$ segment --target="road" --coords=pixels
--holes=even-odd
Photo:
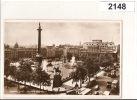
[[[111,88],[107,88],[106,86],[107,82],[106,84],[107,81],[119,80],[120,82],[120,79],[119,72],[120,74],[119,70],[119,68],[117,72],[116,70],[116,76],[117,74],[116,78],[112,78],[107,76],[104,76],[103,74],[97,77],[96,80],[96,85],[99,85],[100,88],[99,91],[100,94],[104,93],[104,91],[111,91]],[[94,92],[94,87],[92,87],[92,91],[93,90],[91,94],[95,93]],[[115,95],[117,94],[111,93],[111,95]],[[111,72],[106,72],[107,74]],[[100,73],[101,73],[101,72],[100,71]]]

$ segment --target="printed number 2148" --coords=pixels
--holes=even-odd
[[[108,10],[109,9],[110,10],[114,9],[115,11],[116,9],[125,10],[126,8],[126,4],[124,3],[120,4],[122,3],[116,4],[115,2],[114,4],[110,3],[108,4],[109,6]]]

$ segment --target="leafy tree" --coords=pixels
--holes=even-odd
[[[78,62],[80,59],[80,58],[78,54],[75,54],[75,58]]]
[[[4,64],[4,74],[7,78],[10,74],[10,60],[9,59],[5,59]]]
[[[21,72],[22,74],[21,70],[16,70],[15,77],[18,84],[18,90],[19,88],[19,81],[22,81]]]
[[[99,57],[95,55],[91,55],[93,56],[86,56],[85,60],[84,61],[85,68],[87,69],[89,80],[90,81],[91,74],[93,74],[97,72],[98,71],[100,66]]]
[[[10,82],[11,81],[8,81],[7,77],[9,76],[14,79],[15,79],[16,67],[14,66],[8,66],[10,65],[4,67],[4,74],[6,77],[5,83],[7,87],[7,89],[8,89]]]
[[[49,77],[48,73],[44,72],[46,71],[43,71],[41,67],[37,67],[36,70],[36,75],[35,82],[40,85],[40,94],[41,92],[41,86],[42,84],[46,84],[47,83],[47,79],[48,81],[50,77]]]
[[[6,77],[7,78],[10,74],[10,66],[8,65],[9,66],[4,66],[4,74]]]
[[[73,81],[76,82],[76,85],[79,80],[80,82],[80,87],[82,87],[82,82],[85,78],[86,74],[87,76],[87,70],[82,66],[84,65],[78,65],[76,68],[76,70],[73,77]]]
[[[100,59],[101,66],[105,67],[110,66],[114,63],[115,60],[113,56],[111,55],[113,54],[103,54],[105,55],[101,55],[101,61]]]
[[[30,74],[31,76],[32,70],[30,64],[28,62],[24,62],[19,68],[20,75],[19,79],[23,81],[24,81],[25,89],[26,91],[26,82],[29,82],[30,80],[30,76],[31,78]]]
[[[86,59],[90,58],[86,55],[82,55],[81,58],[81,59],[84,63],[86,60]]]
[[[11,66],[8,68],[10,68],[9,71],[10,75],[14,80],[15,78],[15,74],[17,69],[16,66]]]
[[[95,74],[100,68],[100,64],[99,57],[98,56],[94,56],[93,58],[93,62],[94,72]]]
[[[30,86],[32,81],[33,84],[37,83],[34,81],[36,80],[36,76],[37,74],[35,70],[31,73],[30,74],[30,79],[29,77],[30,82]]]
[[[11,61],[9,60],[11,59],[6,58],[4,64],[4,66],[9,66]]]
[[[86,68],[88,72],[89,82],[90,80],[90,74],[93,74],[94,72],[94,68],[95,68],[93,59],[91,58],[87,58],[85,62],[85,68]]]
[[[67,53],[67,59],[70,61],[72,57],[72,53]]]
[[[45,87],[43,86],[49,85],[50,75],[44,71],[42,71],[42,80],[43,88]]]

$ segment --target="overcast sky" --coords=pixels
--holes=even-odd
[[[102,42],[112,42],[113,39],[113,43],[114,41],[116,45],[119,44],[120,44],[120,21],[53,21],[47,20],[49,21],[40,21],[42,30],[41,35],[41,44],[47,45],[51,45],[53,44],[57,45],[64,44],[78,45],[81,40],[82,45],[86,40],[86,42],[90,42],[90,40],[100,39],[104,41]],[[29,22],[24,21],[26,22],[20,21],[22,22],[17,22],[13,21],[15,22],[5,22],[5,39],[4,43],[11,45],[14,45],[16,42],[16,38],[19,45],[30,45],[37,44],[38,38],[38,32],[37,30],[39,26],[39,22],[33,22],[29,21]]]

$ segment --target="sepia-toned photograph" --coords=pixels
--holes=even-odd
[[[4,86],[3,90],[5,95],[53,95],[89,95],[98,97],[100,95],[105,97],[114,96],[120,96],[121,92],[121,53],[120,55],[121,47],[121,21],[93,20],[5,20],[4,25],[4,45],[4,76],[3,74],[4,81]]]

